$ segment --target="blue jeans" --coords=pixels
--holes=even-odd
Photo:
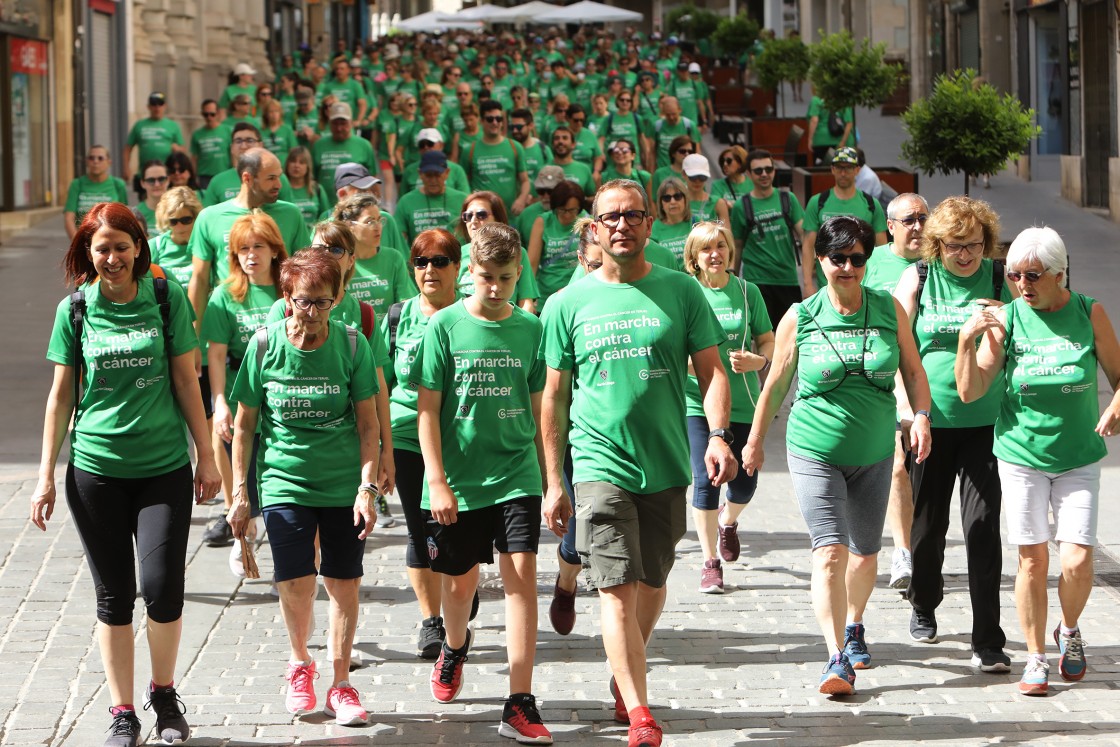
[[[692,506],[698,509],[713,510],[719,508],[720,488],[712,485],[708,477],[704,458],[708,445],[708,436],[710,432],[706,418],[697,416],[688,416],[687,427],[690,446],[690,456],[693,475],[693,489]],[[748,476],[742,465],[742,448],[746,441],[751,429],[751,423],[732,423],[729,428],[735,437],[731,448],[739,468],[738,474],[728,485],[727,497],[729,502],[745,505],[751,501],[757,486],[757,474]]]
[[[569,518],[566,532],[560,543],[559,550],[560,557],[566,562],[573,565],[582,565],[581,559],[575,548],[576,526],[574,515],[574,509],[575,491],[572,483],[573,465],[570,444],[565,451],[564,472],[565,489],[573,502],[573,516]]]

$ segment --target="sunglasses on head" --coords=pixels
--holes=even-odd
[[[480,222],[484,222],[490,217],[491,213],[486,210],[477,210],[475,211],[464,211],[461,216],[464,223],[468,223],[477,220]]]
[[[195,218],[192,216],[186,216],[179,218],[168,218],[168,224],[173,227],[178,225],[189,226],[194,222]]]
[[[427,268],[429,264],[435,268],[440,269],[448,267],[452,261],[450,257],[443,255],[429,257],[423,256],[418,256],[413,259],[413,266],[418,269],[423,269]]]
[[[833,265],[839,268],[844,267],[847,262],[850,262],[853,268],[860,268],[866,265],[868,257],[867,253],[860,252],[849,254],[845,254],[838,252],[833,252],[826,255]]]
[[[1007,270],[1005,273],[1006,277],[1013,282],[1018,282],[1024,278],[1028,281],[1033,283],[1039,281],[1045,273],[1033,271],[1022,272]]]
[[[751,169],[752,174],[760,176],[774,173],[776,167],[770,166],[766,167],[760,167]]]

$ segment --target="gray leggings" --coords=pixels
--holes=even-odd
[[[801,512],[808,526],[813,549],[836,544],[846,545],[851,552],[858,555],[874,555],[881,549],[882,535],[890,491],[893,456],[868,466],[837,466],[793,454],[787,451],[788,467]]]

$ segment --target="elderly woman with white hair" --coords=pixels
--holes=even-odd
[[[996,378],[1004,377],[1001,407],[995,424],[995,449],[1002,486],[1009,541],[1019,546],[1019,568],[1016,583],[1017,607],[1029,654],[1019,688],[1024,695],[1047,695],[1049,667],[1046,656],[1048,541],[1052,535],[1058,543],[1062,574],[1057,587],[1062,619],[1052,633],[1059,652],[1059,671],[1064,681],[1082,680],[1088,667],[1077,621],[1091,592],[1099,499],[1100,461],[1107,451],[1103,439],[1120,430],[1120,393],[1115,394],[1101,415],[1097,389],[1097,364],[1103,369],[1114,392],[1120,384],[1120,345],[1104,308],[1092,298],[1065,288],[1068,264],[1065,246],[1057,233],[1051,228],[1028,228],[1010,245],[1006,276],[1016,285],[1020,297],[997,311],[985,308],[976,312],[961,328],[955,374],[961,399],[968,403],[982,396]],[[1047,519],[1050,509],[1055,517],[1053,535]]]

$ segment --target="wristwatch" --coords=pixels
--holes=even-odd
[[[380,492],[376,484],[371,482],[362,483],[359,487],[359,492],[369,492],[375,497],[379,496]]]
[[[923,415],[928,419],[926,420],[931,420],[931,413],[927,410],[921,409],[914,412],[915,419],[919,415]]]
[[[709,440],[716,437],[723,439],[729,446],[733,444],[734,440],[734,434],[728,429],[719,428],[710,431],[708,438]]]

